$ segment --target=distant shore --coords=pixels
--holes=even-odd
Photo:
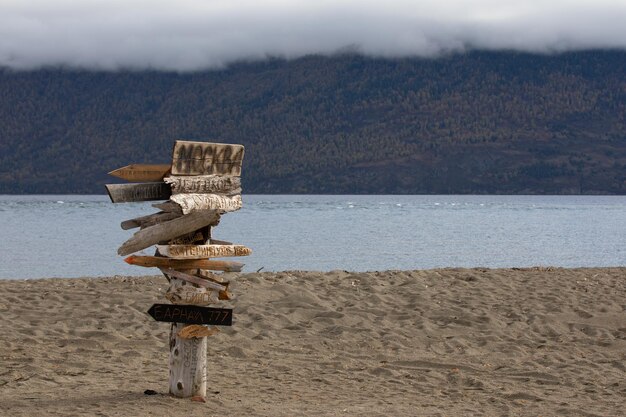
[[[0,414],[15,416],[49,415],[192,416],[303,416],[528,415],[617,416],[626,408],[626,314],[623,307],[626,290],[626,268],[546,268],[446,269],[354,273],[345,271],[318,272],[296,271],[232,274],[234,300],[220,305],[234,308],[234,325],[209,338],[208,398],[205,404],[168,396],[168,324],[155,322],[145,313],[153,303],[166,302],[163,296],[168,284],[163,276],[21,280],[0,280],[0,330],[3,342],[0,346]],[[154,390],[157,395],[144,395],[145,390]]]

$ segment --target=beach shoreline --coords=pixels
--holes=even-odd
[[[234,308],[234,323],[208,339],[208,394],[206,404],[168,396],[168,323],[155,322],[146,312],[153,303],[167,303],[163,295],[169,283],[161,276],[0,280],[1,345],[0,350],[0,415],[207,416],[285,416],[546,415],[619,416],[626,407],[626,268],[574,268],[539,267],[502,269],[456,268],[411,271],[333,272],[295,271],[231,274],[234,299],[218,306]]]

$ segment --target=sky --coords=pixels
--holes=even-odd
[[[546,53],[586,49],[611,48],[626,49],[626,0],[412,0],[333,0],[79,0],[0,0],[0,67],[19,69],[34,69],[44,66],[58,66],[104,70],[145,69],[188,71],[221,68],[233,62],[263,59],[269,56],[291,59],[311,54],[331,55],[348,51],[378,57],[435,56],[475,49],[524,51]]]

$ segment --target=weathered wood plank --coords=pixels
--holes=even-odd
[[[218,283],[223,283],[228,286],[228,283],[221,274],[217,274],[213,271],[206,270],[202,269],[198,269],[196,273],[197,273],[197,275],[201,277]]]
[[[152,204],[152,207],[159,209],[162,211],[167,212],[171,212],[176,213],[183,214],[182,209],[177,203],[170,201],[165,201],[167,202]]]
[[[170,278],[174,277],[184,281],[198,285],[202,287],[213,289],[217,291],[226,291],[226,286],[219,284],[203,278],[197,277],[193,275],[178,271],[168,268],[160,268],[161,272]]]
[[[215,194],[177,194],[171,196],[171,200],[180,205],[185,214],[198,210],[208,210],[206,209],[216,210],[224,212],[230,212],[238,210],[242,207],[242,202],[241,195],[226,196]]]
[[[166,243],[177,244],[187,245],[190,244],[204,244],[206,241],[204,234],[200,231],[196,231],[176,238]]]
[[[133,164],[120,168],[119,168],[108,173],[110,175],[132,182],[142,182],[161,181],[171,169],[171,165],[167,164]]]
[[[178,269],[195,269],[193,268],[215,270],[229,272],[240,272],[243,266],[243,263],[228,261],[218,261],[199,259],[174,259],[161,257],[147,256],[139,256],[133,255],[125,258],[125,262],[130,264],[145,267],[152,267]]]
[[[185,281],[174,277],[170,277],[170,285],[164,296],[173,304],[187,304],[205,306],[217,303],[219,300],[219,295],[217,290],[205,287],[199,287],[189,284]]]
[[[183,339],[200,338],[214,335],[218,333],[219,329],[216,327],[209,328],[209,327],[202,325],[195,325],[187,325],[181,330],[177,334],[177,336]]]
[[[243,145],[187,141],[180,140],[175,142],[173,151],[172,168],[172,175],[202,175],[223,174],[240,176],[244,153],[244,149]]]
[[[169,241],[183,235],[193,232],[214,222],[219,216],[217,212],[213,210],[206,210],[202,211],[196,211],[192,213],[169,221],[145,228],[137,232],[118,249],[118,254],[124,256],[143,249],[163,241]]]
[[[105,185],[108,195],[113,203],[138,202],[142,201],[163,200],[167,200],[171,195],[171,188],[163,182],[154,182],[152,183],[115,184],[109,184]]]
[[[172,186],[172,194],[187,193],[214,194],[232,195],[241,194],[241,180],[239,176],[223,175],[204,175],[202,176],[171,176],[164,178],[164,182]]]
[[[157,248],[160,254],[171,258],[182,259],[200,259],[205,258],[228,257],[248,256],[252,253],[251,249],[243,245],[158,245]]]
[[[185,338],[177,335],[183,331],[186,325],[181,323],[174,323],[171,325],[170,338],[170,349],[169,364],[170,368],[169,383],[169,388],[170,394],[180,398],[197,397],[206,398],[207,385],[207,337],[195,338]]]
[[[220,240],[210,238],[210,244],[219,245],[233,245],[233,243],[231,242]]]
[[[167,242],[161,242],[158,244],[162,245],[177,244],[186,245],[205,244],[210,241],[211,227],[219,224],[219,216],[218,219],[210,224],[210,225],[203,228],[195,231],[191,233],[181,236]]]
[[[121,227],[123,230],[127,230],[138,227],[143,228],[149,227],[158,224],[181,217],[182,217],[183,213],[165,212],[161,212],[128,220],[121,223]]]

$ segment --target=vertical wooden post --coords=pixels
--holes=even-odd
[[[172,323],[170,334],[170,350],[169,363],[170,367],[169,388],[169,393],[177,397],[200,397],[205,398],[207,390],[207,337],[184,339],[177,334],[186,325],[181,323]]]
[[[205,398],[207,390],[207,337],[197,337],[185,338],[180,336],[179,333],[186,325],[182,323],[172,323],[170,332],[169,379],[169,390],[170,394],[180,398],[197,397]],[[184,282],[173,277],[170,277],[170,283],[173,288],[178,284],[193,287],[200,293],[201,289],[196,285],[192,283]],[[210,240],[211,231],[211,227],[207,226],[193,233],[201,233],[203,241]]]

